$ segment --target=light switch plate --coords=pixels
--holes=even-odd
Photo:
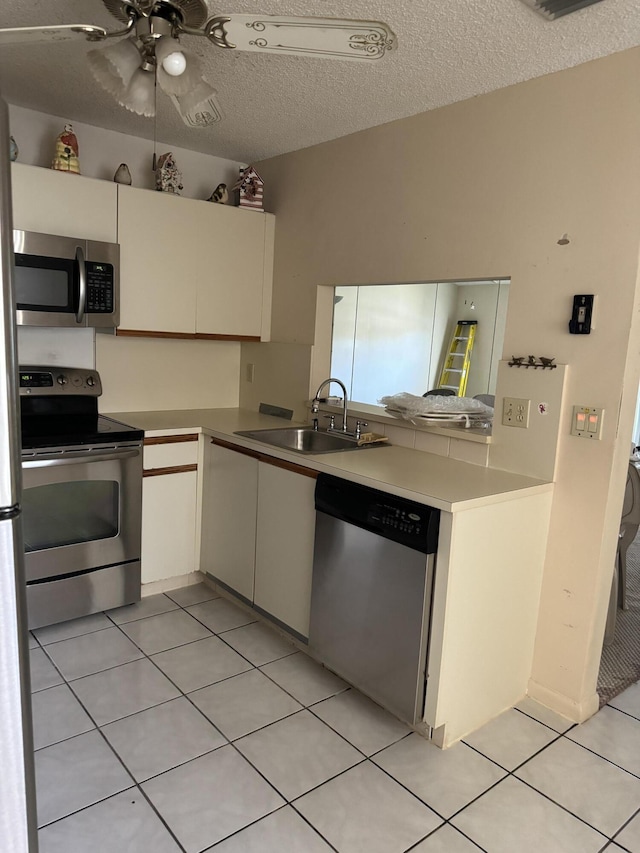
[[[528,428],[529,424],[530,400],[522,398],[505,397],[503,400],[503,406],[502,425],[521,428]]]
[[[604,412],[603,408],[587,406],[574,406],[572,417],[571,434],[577,437],[586,438],[593,440],[600,440],[602,437],[602,428]]]

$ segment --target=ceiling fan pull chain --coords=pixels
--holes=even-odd
[[[154,74],[155,81],[154,84],[154,125],[153,148],[152,168],[154,175],[157,170],[157,156],[156,154],[157,142],[157,75],[157,65]]]

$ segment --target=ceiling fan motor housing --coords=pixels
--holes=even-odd
[[[152,15],[170,20],[178,20],[189,28],[201,28],[210,15],[204,0],[157,0],[153,3],[148,0],[139,0],[137,5]],[[141,18],[135,7],[125,0],[103,0],[103,4],[114,17],[123,23],[127,23],[131,17]]]
[[[601,0],[522,0],[522,2],[532,8],[540,14],[550,20],[554,20],[558,18],[577,11],[603,1]]]

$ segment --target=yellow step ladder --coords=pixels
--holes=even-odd
[[[478,320],[458,320],[446,357],[438,385],[438,388],[454,390],[456,396],[463,397],[466,390],[471,357]]]

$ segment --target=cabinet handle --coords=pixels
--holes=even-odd
[[[197,471],[197,464],[187,464],[189,465],[176,466],[143,470],[143,478],[157,476],[161,476],[189,472]]]
[[[193,442],[198,440],[198,434],[189,434],[173,435],[144,438],[144,446],[164,445],[176,443]]]
[[[226,441],[212,437],[210,440],[211,444],[222,447],[265,463],[277,467],[315,479],[319,476],[317,471],[297,464],[242,447]]]

